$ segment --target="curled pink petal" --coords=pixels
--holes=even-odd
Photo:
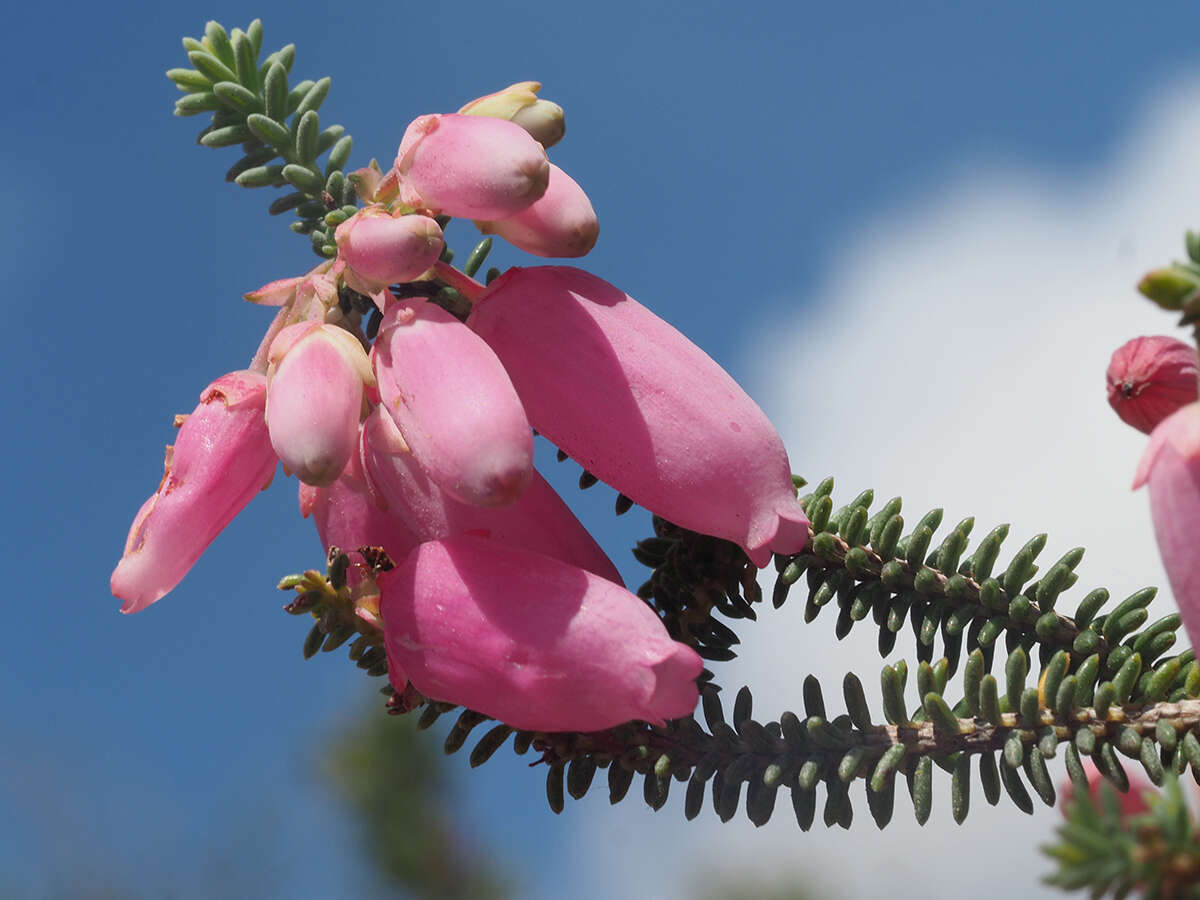
[[[305,322],[282,329],[270,347],[271,365],[267,407],[267,418],[271,443],[286,468],[305,483],[321,486],[328,485],[337,479],[357,447],[359,423],[363,400],[363,382],[373,380],[368,359],[360,344],[344,329],[315,322]]]
[[[788,554],[802,550],[808,540],[808,522],[795,497],[786,450],[769,420],[731,377],[688,339],[619,289],[582,270],[566,267],[513,268],[492,283],[475,305],[467,323],[488,342],[504,364],[534,427],[596,476],[635,501],[680,526],[740,543],[756,566],[765,566],[773,552]]]
[[[144,609],[174,588],[221,530],[271,479],[276,463],[263,415],[267,380],[261,374],[241,370],[216,379],[202,394],[196,410],[184,419],[174,446],[168,448],[164,475],[158,490],[141,507],[129,532],[124,553],[111,577],[111,592],[123,601],[122,612],[131,613]]]
[[[1199,374],[1196,347],[1163,335],[1135,338],[1125,343],[1113,353],[1106,375],[1108,402],[1126,423],[1148,434],[1164,419],[1182,406],[1196,401],[1200,392],[1197,379]]]
[[[510,122],[490,117],[449,114],[421,116],[410,124],[399,147],[394,170],[399,181],[401,201],[412,208],[424,208],[458,217],[487,220],[502,219],[524,210],[545,192],[550,174],[549,163],[542,147],[521,127]]]
[[[535,470],[527,489],[509,506],[493,507],[463,503],[440,488],[417,463],[412,453],[408,452],[390,416],[379,406],[363,423],[363,458],[371,485],[386,502],[390,512],[403,519],[422,542],[468,533],[481,535],[506,544],[538,552],[589,571],[618,584],[624,584],[615,566],[555,491]]]
[[[1148,482],[1152,517],[1156,538],[1176,603],[1193,646],[1200,646],[1200,553],[1196,552],[1200,544],[1200,403],[1192,403],[1163,420],[1155,429],[1140,465],[1135,487]]]
[[[444,247],[444,238],[441,228],[433,218],[420,215],[391,216],[380,207],[365,207],[338,226],[335,235],[339,255],[347,267],[366,289],[363,293],[370,293],[394,283],[411,281],[421,275],[436,262]]]
[[[557,166],[551,164],[549,183],[545,194],[524,211],[505,219],[489,222],[479,221],[475,223],[482,233],[499,235],[520,249],[539,257],[577,258],[586,255],[595,245],[599,232],[598,220],[588,197],[579,185]]]
[[[416,297],[393,304],[385,315],[372,351],[382,405],[395,422],[418,464],[441,488],[464,503],[494,506],[512,503],[524,491],[532,476],[533,439],[522,405],[500,361],[484,341],[453,316],[435,304]]]
[[[399,567],[378,577],[388,658],[426,696],[479,710],[517,728],[547,731],[597,731],[635,719],[654,723],[691,714],[699,697],[695,681],[704,665],[694,650],[671,639],[655,613],[633,594],[612,582],[549,557],[468,535],[422,544]]]

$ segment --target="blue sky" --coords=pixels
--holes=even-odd
[[[239,300],[241,293],[314,264],[306,242],[266,215],[267,191],[244,191],[221,180],[235,153],[196,147],[197,122],[170,115],[176,92],[161,72],[185,62],[179,39],[214,17],[230,27],[263,18],[268,48],[297,43],[296,77],[334,76],[322,121],[343,123],[356,139],[352,165],[390,160],[407,121],[530,77],[567,110],[568,138],[551,155],[590,193],[603,227],[587,266],[667,317],[739,377],[750,377],[757,355],[751,342],[780,323],[831,322],[838,310],[802,308],[854,274],[831,268],[865,223],[920,203],[949,179],[969,182],[976,171],[1019,164],[1052,181],[1102,170],[1162,86],[1196,76],[1191,4],[904,4],[608,4],[537,4],[339,4],[335,20],[288,4],[22,6],[8,20],[4,159],[12,210],[1,226],[10,321],[3,405],[10,429],[7,546],[17,566],[0,677],[6,713],[0,736],[0,892],[52,893],[56,871],[141,886],[151,895],[178,881],[177,896],[204,896],[206,882],[237,870],[260,896],[292,896],[303,884],[325,896],[361,882],[347,833],[309,764],[338,722],[367,704],[372,690],[340,654],[302,661],[304,626],[279,612],[276,578],[320,561],[315,534],[295,513],[295,482],[282,479],[250,506],[172,595],[139,616],[121,617],[106,585],[134,511],[157,483],[172,414],[189,410],[210,379],[246,364],[269,315]],[[514,861],[564,852],[579,819],[545,812],[540,777],[505,755],[463,778],[463,817]],[[548,472],[635,585],[641,571],[624,550],[647,524],[613,520],[607,488],[579,494],[571,462]],[[564,874],[552,864],[531,889],[548,897]],[[650,820],[659,829],[685,829],[677,808]],[[813,352],[823,332],[796,334],[794,353]],[[461,222],[448,235],[462,254],[474,240]],[[326,865],[317,871],[305,864],[317,833]],[[793,467],[811,474],[804,447],[792,443]],[[628,811],[588,815],[649,818],[631,799]],[[63,303],[63,312],[34,316],[36,303]]]

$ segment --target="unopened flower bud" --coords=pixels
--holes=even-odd
[[[338,479],[357,447],[364,383],[375,385],[368,357],[359,342],[343,328],[310,321],[284,328],[271,344],[266,414],[271,443],[285,467],[307,485],[326,486]]]
[[[335,234],[339,255],[356,278],[372,292],[394,283],[414,280],[436,262],[444,246],[443,231],[434,219],[420,215],[392,216],[378,205],[362,208],[338,227]]]
[[[522,127],[546,149],[560,141],[566,132],[563,108],[556,103],[536,97],[542,85],[538,82],[530,81],[514,84],[500,91],[481,97],[466,104],[459,110],[460,114],[492,117],[510,121]]]
[[[587,254],[595,245],[599,231],[598,220],[588,197],[579,185],[557,166],[551,164],[549,183],[545,194],[524,211],[506,219],[495,221],[479,221],[475,223],[482,233],[499,235],[520,249],[539,257],[577,258]]]
[[[1182,310],[1190,301],[1194,301],[1200,287],[1200,274],[1187,267],[1178,264],[1148,272],[1138,284],[1138,291],[1164,309],[1174,311]]]
[[[399,181],[401,202],[413,208],[425,208],[457,217],[486,220],[507,218],[527,208],[545,192],[550,174],[549,163],[542,147],[520,126],[495,118],[461,115],[425,115],[414,120],[405,132],[397,154],[394,170]]]
[[[1108,403],[1126,423],[1148,434],[1165,418],[1198,398],[1198,364],[1196,348],[1176,339],[1162,336],[1132,338],[1114,352],[1107,370]]]

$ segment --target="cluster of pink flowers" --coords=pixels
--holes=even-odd
[[[1198,399],[1198,361],[1195,347],[1169,337],[1139,337],[1115,350],[1107,372],[1109,402],[1125,422],[1150,435],[1150,440],[1138,466],[1133,485],[1135,489],[1148,484],[1153,522],[1159,547],[1175,599],[1193,647],[1200,647],[1200,512],[1200,403]]]
[[[650,607],[624,587],[615,566],[533,466],[533,428],[628,498],[684,527],[737,542],[757,566],[805,547],[809,535],[781,440],[761,410],[706,353],[625,293],[581,269],[557,266],[512,269],[485,287],[441,261],[444,238],[436,216],[464,217],[535,256],[576,258],[589,252],[599,234],[595,212],[580,186],[547,159],[545,149],[562,136],[562,110],[536,96],[537,83],[523,83],[469,104],[457,114],[419,116],[407,129],[391,170],[368,168],[354,174],[366,205],[337,229],[338,256],[303,276],[274,282],[246,296],[252,302],[280,307],[249,370],[225,375],[206,388],[167,455],[163,482],[137,514],[111,584],[126,613],[142,610],[174,588],[220,530],[272,479],[277,458],[300,481],[300,511],[314,520],[323,545],[351,552],[348,580],[365,621],[383,627],[392,684],[487,713],[517,728],[592,731],[635,719],[654,722],[691,713],[702,659],[670,636]],[[425,297],[396,298],[388,286],[419,281],[446,283],[474,303],[465,322]],[[364,336],[359,315],[338,302],[344,288],[371,298],[383,318],[373,343]],[[383,547],[397,567],[377,574],[357,550]]]

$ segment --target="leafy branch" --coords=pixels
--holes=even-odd
[[[870,815],[882,829],[893,817],[896,781],[902,775],[919,823],[931,815],[935,766],[950,773],[951,814],[961,823],[970,808],[973,779],[991,805],[1006,794],[1017,807],[1031,814],[1035,798],[1053,805],[1056,790],[1046,762],[1062,751],[1072,779],[1082,778],[1084,757],[1122,791],[1130,785],[1121,757],[1135,761],[1156,785],[1187,769],[1200,774],[1200,670],[1191,651],[1161,659],[1175,638],[1179,616],[1169,616],[1139,632],[1153,590],[1140,591],[1100,616],[1107,591],[1090,591],[1073,619],[1054,612],[1053,604],[1071,582],[1082,551],[1071,552],[1032,583],[1044,535],[1021,548],[1001,575],[991,578],[1006,528],[994,530],[962,563],[969,526],[960,525],[929,552],[940,511],[926,515],[910,535],[900,536],[898,498],[869,517],[870,491],[835,512],[828,480],[803,499],[815,529],[808,552],[777,560],[780,581],[790,589],[796,566],[810,571],[808,608],[818,610],[838,598],[842,621],[860,621],[871,611],[892,645],[905,620],[913,623],[919,657],[928,654],[939,631],[946,647],[960,653],[962,642],[947,638],[948,620],[958,617],[968,647],[957,700],[946,697],[957,659],[917,659],[912,697],[906,661],[884,666],[880,674],[882,716],[872,715],[859,676],[849,672],[841,684],[845,713],[829,713],[819,680],[809,675],[803,686],[804,717],[788,712],[769,722],[754,719],[751,689],[739,690],[728,721],[711,671],[700,677],[704,725],[691,716],[658,727],[636,722],[598,733],[529,733],[496,722],[472,748],[471,765],[481,765],[511,738],[516,753],[538,752],[547,768],[547,796],[553,810],[588,792],[598,771],[606,768],[610,801],[618,803],[641,777],[643,798],[655,810],[665,805],[673,780],[686,784],[685,815],[694,819],[708,800],[723,822],[736,815],[745,785],[745,814],[759,826],[771,817],[780,788],[787,788],[801,829],[815,822],[818,785],[824,785],[823,822],[848,828],[853,818],[852,787],[862,781]],[[677,639],[690,643],[709,660],[731,659],[738,637],[730,624],[754,618],[762,597],[753,568],[736,544],[684,530],[655,517],[655,536],[639,543],[633,553],[654,572],[639,592]],[[310,614],[316,621],[305,643],[306,657],[351,642],[350,657],[374,676],[387,672],[381,633],[360,616],[345,577],[348,557],[334,548],[327,572],[290,576],[279,586],[298,592],[287,611]],[[388,686],[389,712],[419,712],[419,728],[459,708],[424,697],[410,687],[398,695]],[[488,715],[461,709],[444,748],[456,753]],[[1000,632],[1012,643],[999,676],[990,672]],[[391,564],[377,548],[362,548],[381,569]],[[936,628],[925,627],[931,603],[938,602]],[[1036,674],[1029,653],[1035,643],[1042,649]],[[955,578],[967,583],[965,590],[946,590]],[[890,564],[899,577],[885,581],[882,573]],[[911,613],[915,602],[927,604],[920,617]],[[786,599],[788,591],[775,590],[776,607]],[[990,641],[982,627],[998,620]]]
[[[236,28],[230,34],[216,21],[208,21],[203,39],[183,38],[183,45],[193,68],[175,68],[165,73],[185,95],[176,101],[175,115],[190,116],[211,113],[211,122],[197,137],[202,146],[217,148],[239,145],[244,155],[226,172],[226,179],[248,188],[289,186],[294,189],[270,203],[269,212],[275,216],[294,209],[298,218],[290,227],[295,232],[309,235],[314,251],[325,259],[337,255],[332,231],[357,210],[357,196],[353,185],[343,172],[354,142],[340,124],[321,128],[318,110],[328,94],[332,79],[306,80],[289,87],[289,75],[295,56],[295,46],[289,44],[259,60],[263,36],[261,20],[256,19],[244,30]],[[324,167],[318,160],[328,150]]]

